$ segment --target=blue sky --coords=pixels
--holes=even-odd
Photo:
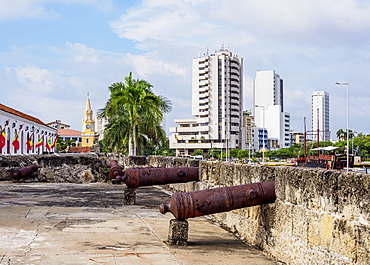
[[[170,99],[173,105],[172,111],[166,115],[166,127],[175,126],[174,118],[191,118],[191,60],[208,50],[212,52],[223,44],[236,54],[244,59],[244,109],[252,110],[252,82],[257,70],[275,70],[284,80],[285,110],[291,114],[291,129],[303,132],[303,121],[306,116],[308,131],[311,126],[311,91],[324,90],[330,94],[330,127],[333,139],[337,130],[346,128],[346,86],[336,86],[334,82],[348,82],[350,86],[350,130],[370,134],[370,2],[358,0],[257,0],[146,0],[140,1],[94,0],[0,0],[0,103],[34,116],[46,122],[58,119],[71,125],[73,129],[80,130],[88,91],[94,111],[104,106],[109,96],[108,85],[120,81],[132,71],[134,78],[145,79],[154,86],[154,92]]]

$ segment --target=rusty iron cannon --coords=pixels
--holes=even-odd
[[[13,178],[16,179],[20,179],[28,176],[37,171],[38,169],[37,165],[33,164],[32,165],[25,167],[17,169],[15,169],[12,173]]]
[[[199,167],[177,167],[175,168],[136,168],[126,169],[124,176],[118,176],[117,179],[119,181],[123,181],[128,188],[137,188],[141,186],[161,185],[173,183],[181,183],[199,180]]]
[[[275,191],[275,181],[270,181],[268,182],[263,182],[227,187],[223,187],[203,190],[172,194],[169,204],[161,204],[159,208],[161,213],[171,212],[177,220],[184,220],[189,218],[228,211],[235,209],[258,205],[274,202],[276,198]]]
[[[186,219],[209,214],[219,213],[241,208],[269,203],[273,203],[276,199],[275,190],[275,182],[273,181],[266,182],[254,183],[229,187],[223,187],[196,191],[180,193],[175,193],[171,196],[169,204],[161,204],[159,208],[161,213],[171,212],[176,219],[170,220],[170,224],[168,238],[168,243],[172,245],[187,245],[188,235],[188,222]]]
[[[124,175],[124,171],[122,171],[122,168],[118,165],[118,161],[116,160],[111,160],[109,163],[108,167],[110,168],[110,174],[109,172],[110,177],[112,180],[116,180],[117,178],[118,177],[122,177]]]
[[[116,182],[119,183],[123,182],[126,184],[126,188],[124,190],[124,205],[131,205],[135,204],[136,200],[136,189],[141,186],[162,185],[173,183],[181,183],[199,180],[199,167],[178,167],[176,168],[131,168],[126,170],[123,176],[120,175],[116,177]]]

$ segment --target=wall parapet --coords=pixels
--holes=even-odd
[[[211,218],[236,233],[247,243],[261,248],[279,260],[289,264],[369,264],[370,258],[370,175],[360,173],[328,171],[326,170],[291,167],[254,166],[223,162],[201,161],[200,166],[201,182],[182,184],[174,184],[168,185],[172,191],[187,191],[224,186],[229,186],[275,180],[276,198],[276,203],[250,207],[212,215]]]

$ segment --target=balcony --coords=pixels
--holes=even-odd
[[[204,111],[209,109],[209,105],[207,103],[206,105],[200,106],[198,107],[199,111],[205,110]]]
[[[232,85],[239,87],[240,85],[240,83],[239,82],[235,80],[231,80],[230,83],[230,85],[234,86]]]
[[[209,117],[204,117],[206,118],[199,118],[197,119],[197,123],[209,123]]]
[[[199,87],[199,92],[208,92],[209,91],[209,87],[207,86],[201,86],[203,87]]]
[[[199,100],[199,104],[202,104],[209,103],[209,99],[207,98],[205,99]]]
[[[199,81],[199,85],[208,85],[210,83],[208,79],[201,79],[200,77]]]
[[[240,77],[239,76],[240,72],[239,69],[233,68],[231,68],[230,71],[231,74],[233,74],[233,78],[236,76]]]

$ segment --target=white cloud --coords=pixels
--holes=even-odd
[[[22,18],[45,18],[58,17],[59,15],[57,11],[52,7],[47,7],[51,4],[82,4],[91,5],[95,7],[104,11],[111,10],[112,8],[112,0],[0,0],[0,20],[6,20]]]
[[[149,59],[147,55],[137,55],[127,54],[128,58],[130,61],[133,67],[139,76],[143,78],[147,78],[148,76],[156,74],[157,75],[161,75],[165,76],[172,75],[178,75],[183,76],[186,72],[186,68],[180,67],[177,63],[166,61],[161,61],[153,59]]]
[[[236,38],[240,44],[245,44],[253,38],[243,31],[237,29],[233,31],[225,29],[225,25],[218,24],[217,19],[213,21],[208,13],[211,2],[207,1],[196,3],[196,1],[175,1],[163,0],[161,1],[145,1],[138,7],[128,9],[126,14],[123,15],[118,19],[110,23],[111,28],[119,37],[129,39],[140,42],[151,40],[163,41],[170,42],[174,45],[180,44],[181,45],[187,44],[194,45],[201,43],[209,43],[216,38],[220,40],[219,43],[224,39],[231,39],[230,36],[240,36]]]
[[[30,91],[39,93],[43,93],[47,92],[52,91],[53,84],[52,75],[47,69],[41,69],[37,67],[33,66],[25,66],[27,67],[15,68],[14,71],[18,80],[20,84],[29,89]]]

